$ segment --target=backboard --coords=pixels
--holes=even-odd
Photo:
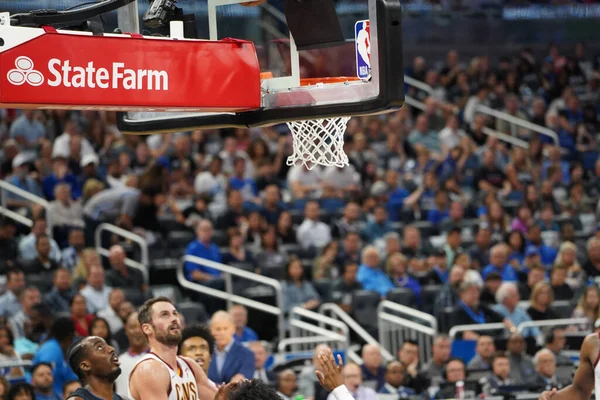
[[[261,71],[261,108],[231,113],[153,112],[125,112],[119,114],[119,127],[124,132],[137,134],[205,128],[266,126],[284,122],[351,115],[365,115],[383,112],[400,107],[404,99],[402,52],[401,8],[399,0],[344,0],[333,3],[328,0],[269,0],[257,6],[246,6],[239,4],[247,0],[180,0],[177,4],[185,13],[195,15],[198,38],[214,40],[228,38],[251,40],[255,45]],[[126,30],[134,30],[139,26],[142,34],[148,34],[148,29],[137,19],[147,11],[147,0],[140,0],[136,6],[120,11],[118,23]],[[327,14],[327,4],[331,5],[330,10],[334,20],[322,14]],[[296,33],[297,41],[290,33],[290,29]]]

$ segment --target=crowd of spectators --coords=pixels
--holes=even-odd
[[[28,358],[54,365],[53,387],[60,393],[72,376],[61,358],[66,345],[76,336],[99,335],[124,352],[128,347],[126,321],[136,305],[153,294],[145,275],[126,263],[128,244],[111,235],[101,237],[102,245],[111,250],[104,261],[95,248],[95,230],[106,221],[145,237],[151,248],[151,271],[157,259],[192,255],[282,280],[285,313],[297,306],[316,311],[322,302],[333,301],[370,327],[368,315],[358,313],[355,293],[375,295],[375,299],[399,299],[448,321],[442,331],[452,325],[503,321],[510,332],[523,322],[572,316],[589,320],[568,328],[584,331],[600,317],[600,294],[593,280],[600,275],[600,182],[599,135],[600,65],[579,43],[569,55],[550,45],[546,56],[538,60],[526,49],[493,65],[486,56],[463,60],[452,50],[440,67],[418,56],[405,73],[430,85],[431,91],[408,89],[407,94],[424,103],[424,111],[407,106],[391,114],[350,119],[346,133],[346,151],[352,164],[344,169],[289,167],[284,162],[291,149],[290,135],[279,126],[259,129],[210,130],[143,136],[121,135],[112,112],[0,110],[0,178],[21,190],[6,192],[7,207],[16,215],[31,219],[31,228],[5,217],[0,223],[0,271],[6,278],[0,299],[0,359]],[[426,392],[433,375],[424,379],[410,342],[405,342],[397,363],[390,363],[384,373],[372,362],[380,380],[377,390],[406,387],[406,394]],[[463,332],[463,339],[477,340],[479,361],[493,372],[501,386],[513,372],[513,357],[495,353],[476,332]],[[211,287],[224,287],[219,270],[189,261],[183,266],[186,279]],[[559,140],[478,112],[482,104],[555,131]],[[465,362],[440,356],[432,367],[448,382],[465,374]],[[537,352],[532,365],[546,382],[552,377],[548,352]],[[506,143],[484,133],[486,127],[521,140],[518,144]],[[345,378],[356,391],[361,383],[350,365]],[[235,293],[252,289],[245,282],[234,282]],[[49,205],[45,208],[21,191],[43,198]],[[531,328],[523,333],[525,338],[547,334]],[[12,377],[26,373],[16,368],[5,372]],[[48,371],[41,367],[26,374],[43,375]],[[555,331],[545,342],[559,341]],[[530,300],[526,308],[519,307],[519,300]],[[560,310],[552,300],[566,301]],[[560,349],[552,353],[558,363]]]

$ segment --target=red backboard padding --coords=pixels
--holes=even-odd
[[[217,111],[223,112],[255,109],[261,106],[260,71],[254,44],[250,42],[228,39],[217,41],[155,39],[123,36],[119,37],[74,35],[50,31],[6,51],[0,53],[0,101],[2,107],[57,108],[61,107],[81,109],[90,108],[124,110],[148,110],[167,111],[172,110]],[[12,28],[16,34],[19,28]]]

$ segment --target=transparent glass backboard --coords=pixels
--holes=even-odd
[[[333,2],[333,7],[343,37],[331,46],[299,51],[289,29],[285,13],[286,1],[302,3],[297,0],[270,0],[255,6],[245,6],[238,3],[243,0],[178,0],[177,5],[186,14],[194,14],[198,38],[214,40],[228,38],[251,40],[255,45],[262,75],[262,105],[260,109],[236,114],[179,112],[175,113],[153,112],[128,112],[120,115],[120,128],[126,132],[136,133],[206,127],[260,126],[296,120],[324,117],[375,113],[391,107],[400,107],[403,100],[403,84],[400,0],[346,0]],[[142,34],[151,34],[155,31],[146,27],[140,19],[149,6],[147,0],[140,0],[135,4],[119,11],[119,25],[125,31],[136,29],[136,21]],[[297,32],[310,32],[318,36],[321,31],[331,31],[330,26],[319,26],[317,14],[302,16],[300,21],[301,29],[295,28]],[[313,10],[319,10],[320,0],[303,0],[306,4],[314,1]],[[381,38],[387,38],[382,47]],[[166,27],[161,33],[168,34]]]

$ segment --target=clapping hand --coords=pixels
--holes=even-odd
[[[342,370],[343,362],[340,355],[337,356],[338,361],[337,365],[333,354],[329,348],[328,350],[321,351],[318,356],[322,371],[316,370],[315,373],[322,387],[330,392],[343,384]]]

